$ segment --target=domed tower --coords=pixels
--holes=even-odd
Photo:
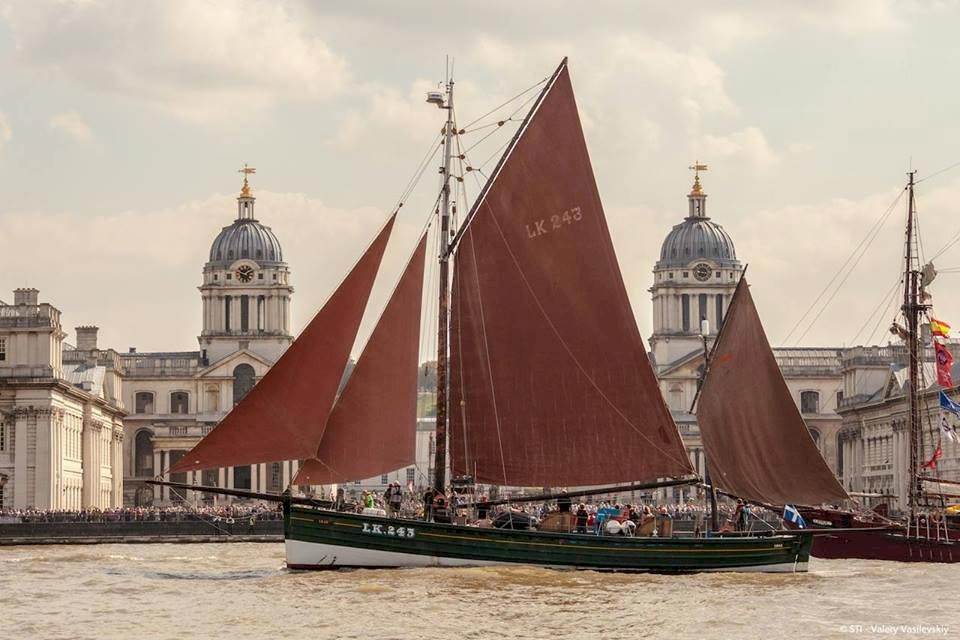
[[[701,324],[704,319],[709,323],[709,337],[715,336],[739,279],[743,267],[737,259],[732,239],[720,225],[712,221],[706,214],[706,197],[699,179],[699,171],[708,169],[706,165],[696,163],[692,168],[695,172],[695,180],[688,196],[688,215],[681,223],[673,227],[663,243],[659,260],[654,267],[654,283],[650,290],[653,302],[653,332],[650,343],[658,373],[695,351],[702,352]]]
[[[199,287],[203,303],[203,329],[198,341],[207,361],[212,363],[239,350],[247,349],[270,362],[275,362],[292,341],[290,299],[293,292],[288,265],[284,262],[280,243],[271,229],[258,221],[254,215],[255,199],[251,192],[247,177],[256,170],[245,166],[243,186],[239,197],[237,218],[231,225],[224,227],[213,242],[208,261],[203,268],[203,284]]]

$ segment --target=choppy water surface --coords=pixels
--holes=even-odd
[[[0,636],[7,638],[232,638],[551,638],[753,638],[960,637],[960,615],[957,608],[960,568],[956,565],[914,565],[859,561],[812,561],[808,575],[712,574],[681,576],[648,576],[522,568],[434,569],[381,571],[293,572],[284,569],[282,544],[228,544],[51,546],[0,548]]]

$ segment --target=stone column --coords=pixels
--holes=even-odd
[[[32,410],[25,407],[17,407],[14,411],[14,428],[15,434],[13,491],[13,508],[26,508],[30,506],[27,491],[27,466],[28,420]]]
[[[257,486],[259,486],[259,491],[264,493],[267,489],[267,468],[270,466],[269,463],[256,464],[258,481]]]
[[[168,469],[170,456],[170,452],[167,450],[161,450],[161,468],[163,472],[163,479],[169,482],[169,476]],[[164,486],[162,490],[161,498],[164,503],[169,503],[170,499],[170,487]]]

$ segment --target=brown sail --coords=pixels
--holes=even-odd
[[[313,457],[319,443],[363,315],[364,310],[395,220],[394,214],[327,302],[284,354],[243,400],[206,436],[169,470],[174,472]]]
[[[582,131],[568,71],[564,63],[474,211],[457,247],[451,316],[451,359],[450,446],[453,473],[474,475],[479,482],[528,486],[578,486],[693,474],[693,470],[660,391],[638,331],[613,248]]]
[[[336,402],[314,457],[305,461],[293,483],[307,485],[330,484],[372,477],[411,465],[415,462],[415,437],[420,319],[426,246],[426,234],[420,241],[356,365],[346,386]]]
[[[768,342],[746,280],[741,277],[710,358],[710,363],[698,400],[697,417],[712,483],[725,492],[749,500],[773,505],[834,503],[849,498],[822,458],[790,394]]]

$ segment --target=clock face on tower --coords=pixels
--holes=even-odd
[[[239,281],[244,282],[249,282],[253,279],[254,270],[251,266],[247,265],[243,265],[237,268],[236,275]]]
[[[709,279],[712,271],[712,268],[708,265],[704,263],[699,263],[693,269],[695,278],[700,281],[705,281]]]

